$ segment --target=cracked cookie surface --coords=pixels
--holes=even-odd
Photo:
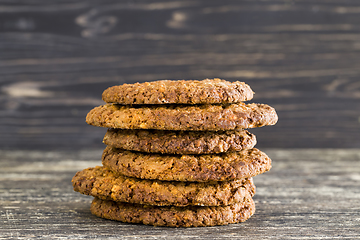
[[[168,205],[179,206],[220,206],[232,204],[242,201],[244,197],[248,195],[253,196],[255,193],[255,186],[251,178],[225,182],[208,182],[204,183],[190,182],[175,182],[152,180],[145,180],[126,177],[115,173],[103,167],[96,167],[82,170],[76,173],[72,180],[74,190],[83,194],[92,196],[106,200],[110,200],[120,202],[164,206]]]
[[[248,84],[238,81],[234,82],[218,79],[206,79],[202,80],[164,80],[149,82],[130,84],[126,84],[110,87],[103,92],[102,97],[103,100],[108,103],[114,103],[127,105],[132,104],[215,104],[234,103],[251,100],[253,97],[253,92]]]

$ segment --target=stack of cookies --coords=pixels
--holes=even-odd
[[[107,104],[92,109],[88,114],[86,120],[89,125],[109,128],[103,140],[107,146],[102,155],[102,166],[82,170],[73,177],[73,186],[75,191],[95,197],[91,205],[91,212],[99,217],[131,223],[140,223],[158,226],[184,227],[211,226],[242,222],[251,217],[255,211],[255,206],[252,198],[255,193],[255,187],[252,178],[271,169],[271,160],[266,154],[255,148],[256,137],[245,129],[275,124],[278,118],[274,108],[264,104],[246,104],[242,102],[252,99],[254,93],[249,86],[242,82],[230,82],[218,79],[206,79],[201,81],[171,81],[167,80],[123,85],[110,87],[103,92],[102,98]]]

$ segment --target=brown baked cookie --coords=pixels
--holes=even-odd
[[[192,205],[211,206],[217,206],[233,204],[239,202],[248,194],[254,195],[255,191],[255,187],[251,178],[225,182],[200,183],[190,182],[175,182],[152,180],[146,180],[131,178],[116,174],[109,170],[103,167],[96,167],[82,170],[76,173],[72,180],[74,190],[83,194],[90,195],[106,200],[141,204],[165,206],[165,205],[184,206]]]
[[[212,207],[198,206],[180,207],[166,206],[158,207],[160,206],[139,205],[117,202],[103,200],[96,198],[92,201],[91,208],[91,213],[99,217],[129,223],[140,223],[148,225],[174,227],[199,227],[221,225],[243,222],[250,218],[255,212],[255,203],[251,197],[246,197],[243,201],[229,206],[220,206]]]
[[[214,181],[226,181],[251,177],[261,174],[271,169],[271,160],[266,154],[255,148],[252,149],[213,155],[174,155],[152,154],[146,154],[107,147],[104,151],[102,157],[102,164],[113,171],[130,177],[134,177],[142,179],[156,179],[166,181],[195,181],[199,182]]]
[[[155,153],[178,154],[203,154],[220,153],[230,151],[239,151],[245,149],[252,149],[256,144],[256,139],[255,135],[243,130],[217,132],[211,131],[188,131],[144,130],[135,130],[109,129],[108,130],[104,137],[103,142],[107,145],[112,147],[135,151]]]
[[[212,130],[216,131],[221,130],[234,130],[259,127],[267,125],[274,125],[278,119],[275,109],[265,104],[251,104],[237,103],[239,104],[221,105],[196,105],[192,106],[174,105],[159,105],[136,107],[109,104],[100,106],[93,109],[87,114],[86,121],[88,124],[101,127],[127,129],[147,129],[170,130],[190,130],[199,131]]]
[[[110,87],[103,92],[102,98],[105,102],[129,105],[134,104],[213,104],[236,103],[243,101],[251,100],[253,97],[253,92],[249,86],[243,82],[231,82],[219,79],[194,80],[164,80],[149,82],[130,84],[125,84],[118,86],[114,86]]]

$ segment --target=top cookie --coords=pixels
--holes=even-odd
[[[214,104],[237,103],[243,101],[247,101],[253,99],[253,92],[249,85],[239,81],[231,82],[215,78],[216,79],[194,80],[180,80],[176,81],[172,80],[164,80],[149,82],[130,84],[125,84],[118,86],[114,86],[110,87],[103,92],[102,97],[103,100],[108,103],[114,103],[127,105],[138,104]]]

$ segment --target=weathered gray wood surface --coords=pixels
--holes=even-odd
[[[77,149],[87,147],[100,148],[104,130],[88,126],[84,122],[85,115],[94,106],[102,104],[100,93],[110,85],[165,79],[198,79],[218,77],[230,80],[241,80],[250,84],[256,93],[254,102],[268,103],[277,109],[280,121],[276,126],[252,131],[258,136],[259,147],[290,148],[320,148],[325,147],[360,148],[359,132],[360,128],[360,0],[272,0],[264,1],[202,0],[182,1],[130,0],[126,1],[110,0],[74,1],[70,0],[0,0],[0,149]]]
[[[356,239],[360,237],[360,150],[335,150],[323,149],[283,150],[264,150],[273,159],[273,168],[268,172],[254,178],[258,190],[254,198],[256,202],[257,210],[254,216],[244,223],[225,226],[204,228],[178,229],[126,224],[98,218],[92,215],[89,210],[91,197],[73,192],[70,180],[76,171],[91,166],[100,165],[101,150],[63,151],[0,151],[0,239]]]

